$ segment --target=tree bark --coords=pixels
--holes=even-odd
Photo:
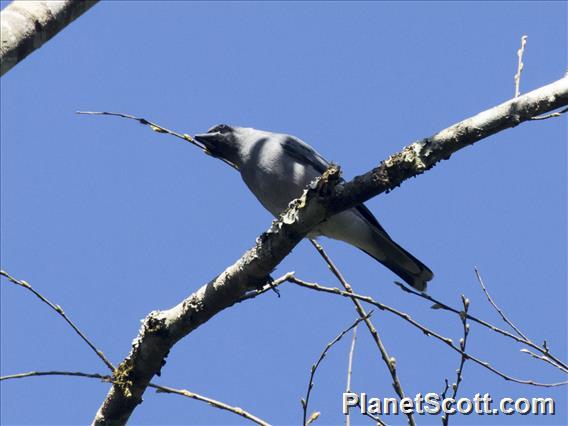
[[[93,6],[99,0],[65,0],[61,1],[14,1],[0,12],[1,28],[0,63],[0,77],[35,50],[39,48],[69,24]]]
[[[347,183],[339,183],[339,168],[333,165],[315,182],[309,185],[302,197],[290,203],[289,207],[272,225],[270,229],[259,237],[255,246],[247,252],[234,264],[172,309],[152,312],[145,319],[138,335],[133,342],[131,351],[115,372],[116,380],[96,415],[93,425],[114,425],[125,424],[135,408],[142,400],[142,396],[152,377],[159,373],[169,352],[178,341],[222,310],[240,301],[249,289],[257,287],[265,282],[265,278],[312,229],[328,217],[364,202],[374,196],[399,186],[404,180],[422,173],[459,150],[491,135],[529,120],[536,116],[568,105],[568,76],[560,80],[504,103],[451,126],[432,136],[413,143],[384,161],[379,166]]]

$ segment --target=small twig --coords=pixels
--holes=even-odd
[[[531,120],[544,120],[556,117],[560,117],[560,116],[568,111],[568,108],[565,108],[561,110],[560,111],[544,115],[532,117]]]
[[[348,359],[347,373],[346,388],[345,393],[351,392],[351,384],[352,372],[353,358],[356,342],[357,327],[353,328],[352,339]],[[350,426],[350,417],[349,410],[348,408],[345,421],[346,426]]]
[[[467,321],[467,315],[470,303],[469,299],[462,295],[463,313],[460,317],[462,322],[463,330],[463,336],[459,343],[462,354],[459,367],[457,371],[457,375],[456,379],[455,386],[452,386],[453,391],[452,398],[456,398],[459,386],[463,379],[463,371],[464,365],[467,359],[466,352],[467,341],[468,339],[470,327]]]
[[[159,133],[166,133],[181,139],[194,145],[203,150],[205,150],[205,147],[194,139],[191,135],[187,134],[182,134],[168,129],[162,126],[148,120],[144,118],[134,116],[129,114],[112,112],[101,111],[76,111],[76,114],[83,115],[103,115],[114,116],[134,120],[139,122],[140,124],[150,126],[152,130],[153,130]]]
[[[389,371],[390,374],[393,381],[392,385],[396,393],[402,401],[405,397],[405,395],[396,370],[396,359],[388,354],[387,350],[382,341],[376,329],[371,321],[366,317],[364,321],[371,334],[380,352],[382,358]],[[313,239],[309,240],[327,264],[330,269],[343,286],[347,294],[354,294],[350,284],[346,281],[341,273],[324,250],[322,246]],[[362,319],[366,316],[365,311],[360,302],[354,297],[350,297],[355,306],[356,310]],[[408,419],[409,426],[415,426],[415,423],[413,413],[409,411],[406,415]]]
[[[140,124],[149,126],[155,132],[168,134],[176,137],[190,143],[199,148],[205,153],[209,155],[210,153],[205,146],[200,143],[187,133],[182,134],[166,128],[156,123],[150,121],[144,118],[134,116],[129,114],[103,111],[102,112],[96,111],[76,111],[76,114],[85,115],[101,115],[114,116],[138,121]],[[233,168],[235,168],[235,165],[224,159],[219,157],[216,157]]]
[[[498,307],[489,294],[487,289],[477,268],[474,268],[477,279],[483,291],[489,302],[495,309],[499,314],[505,323],[509,325],[520,337],[526,340],[531,340],[527,336],[522,333],[506,316],[502,310]]]
[[[247,419],[261,426],[269,426],[269,423],[250,413],[239,407],[231,406],[222,402],[182,389],[176,389],[151,383],[148,386],[156,389],[158,393],[164,393],[175,394],[199,401],[205,402],[214,407],[231,412]]]
[[[566,369],[563,367],[557,364],[545,355],[541,355],[534,353],[529,350],[525,348],[524,348],[520,350],[520,352],[525,353],[533,357],[533,358],[541,360],[548,363],[557,368],[567,373],[568,373],[568,369]]]
[[[449,389],[449,383],[447,379],[447,378],[444,379],[445,385],[444,389],[441,394],[441,399],[444,400],[446,398],[447,392]]]
[[[325,357],[330,348],[342,339],[350,330],[355,328],[359,323],[372,315],[372,310],[363,318],[357,318],[349,327],[345,329],[331,341],[327,344],[323,351],[320,354],[315,364],[312,365],[310,372],[310,376],[307,389],[306,397],[300,401],[303,409],[303,425],[306,426],[309,424],[307,415],[310,396],[314,384],[313,381],[317,369]]]
[[[465,363],[468,358],[466,354],[467,339],[469,334],[469,325],[467,322],[467,317],[470,301],[463,294],[461,297],[463,306],[463,310],[460,316],[463,328],[463,337],[459,340],[460,348],[462,352],[460,360],[460,364],[456,372],[456,382],[452,384],[452,395],[451,397],[455,402],[459,387],[463,379],[463,370]],[[449,414],[445,412],[442,416],[442,425],[447,426],[449,423]],[[445,394],[448,384],[446,379],[446,388],[444,391]]]
[[[95,373],[72,372],[70,371],[33,371],[24,373],[9,375],[0,377],[0,381],[25,378],[37,376],[70,376],[101,379],[104,382],[113,382],[112,376]]]
[[[555,356],[550,353],[549,349],[544,343],[542,348],[530,340],[529,341],[507,331],[495,326],[488,322],[468,314],[467,318],[472,321],[500,334],[508,337],[518,342],[531,347],[544,355],[549,357],[557,364],[562,367],[563,370],[568,369],[567,365]],[[416,291],[399,282],[395,281],[394,283],[403,291],[429,301],[433,303],[432,308],[445,310],[460,315],[460,311],[434,298],[428,294]]]
[[[321,413],[317,411],[311,414],[307,420],[306,424],[305,425],[307,426],[313,423],[319,417]]]
[[[214,407],[231,412],[247,419],[261,426],[269,426],[269,423],[238,407],[231,406],[222,402],[182,389],[176,389],[151,383],[148,386],[156,389],[158,393],[178,394],[196,400],[205,402]],[[0,381],[12,379],[18,379],[39,376],[70,376],[90,378],[96,378],[104,382],[116,383],[117,381],[111,376],[94,373],[90,373],[63,371],[34,371],[32,372],[22,373],[0,377]]]
[[[477,358],[471,354],[463,352],[459,347],[454,344],[451,338],[445,337],[421,324],[412,318],[409,314],[401,312],[389,306],[376,301],[371,297],[343,291],[338,288],[327,287],[314,283],[310,283],[299,279],[295,277],[292,277],[288,280],[300,286],[314,290],[342,296],[348,298],[360,300],[373,305],[382,310],[392,313],[413,325],[427,336],[432,337],[444,343],[459,354],[464,354],[469,359],[508,381],[541,387],[554,387],[567,385],[568,381],[553,383],[542,383],[529,380],[518,379],[501,372],[493,367],[487,362]],[[471,318],[468,314],[466,317]]]
[[[81,338],[96,354],[111,371],[115,370],[114,365],[109,361],[101,350],[97,349],[87,336],[74,324],[59,305],[54,304],[37,291],[26,281],[16,279],[3,270],[0,270],[0,275],[6,277],[9,281],[30,291],[43,302],[60,315],[68,324]]]
[[[523,56],[528,36],[524,35],[521,38],[521,47],[517,50],[518,61],[517,72],[514,77],[515,85],[515,98],[520,96],[520,84],[521,74],[524,67],[523,60]]]
[[[268,291],[273,291],[277,289],[277,287],[283,283],[288,281],[290,277],[294,275],[294,272],[289,272],[276,279],[259,289],[253,290],[249,292],[244,296],[239,299],[236,303],[240,303],[247,300],[254,298]]]

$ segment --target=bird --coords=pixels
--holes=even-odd
[[[258,200],[275,218],[286,209],[290,201],[299,197],[308,184],[327,169],[330,163],[313,148],[297,137],[285,134],[223,124],[219,124],[210,128],[207,132],[195,135],[194,139],[204,146],[206,153],[225,162],[240,172],[243,181]],[[361,250],[385,266],[418,291],[426,292],[427,284],[433,277],[432,271],[420,261],[393,240],[370,211],[363,203],[352,208],[339,213],[327,219],[310,232],[308,238],[316,238],[322,236],[345,242]]]

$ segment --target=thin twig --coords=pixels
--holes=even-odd
[[[447,392],[449,389],[449,383],[447,379],[447,378],[444,379],[445,385],[443,392],[442,390],[441,396],[441,400],[444,400],[446,398]]]
[[[149,126],[154,131],[160,133],[168,134],[176,137],[190,143],[199,148],[206,154],[211,155],[211,154],[204,145],[200,143],[190,135],[186,133],[182,134],[164,127],[156,123],[150,121],[144,118],[134,116],[129,114],[103,111],[102,112],[96,111],[76,111],[77,114],[84,115],[99,115],[114,116],[138,121],[140,124]],[[235,165],[228,161],[220,157],[216,157],[234,169]]]
[[[518,379],[501,372],[493,367],[487,362],[477,358],[471,354],[463,352],[459,347],[454,344],[452,339],[441,335],[416,321],[408,314],[397,310],[389,306],[376,301],[371,297],[341,290],[338,288],[326,287],[319,284],[304,281],[295,277],[291,277],[289,281],[306,288],[313,290],[320,291],[362,301],[373,305],[380,309],[394,314],[416,327],[427,336],[432,337],[444,343],[452,349],[460,354],[464,354],[469,359],[508,381],[541,387],[553,387],[567,385],[568,381],[552,383],[542,383],[529,380]],[[467,314],[468,319],[472,318]]]
[[[541,355],[534,353],[529,350],[525,348],[524,348],[520,350],[520,352],[525,353],[539,360],[546,362],[559,369],[567,373],[568,373],[568,370],[557,364],[545,355]]]
[[[451,397],[455,402],[459,387],[463,379],[463,370],[465,363],[468,358],[465,351],[466,351],[467,341],[470,327],[467,321],[467,315],[470,303],[470,302],[463,294],[461,297],[463,306],[463,310],[460,316],[463,328],[463,337],[459,340],[460,348],[462,352],[460,360],[460,364],[456,372],[456,382],[452,384],[452,395]],[[445,412],[442,416],[442,425],[447,426],[449,423],[449,414]],[[446,382],[446,390],[447,388],[447,380]]]
[[[261,426],[269,426],[269,423],[246,411],[239,407],[235,407],[213,399],[194,393],[184,389],[176,389],[152,383],[147,386],[156,389],[158,393],[165,393],[182,395],[188,398],[208,403],[211,406],[231,412],[249,420]],[[112,376],[95,373],[89,373],[65,371],[34,371],[30,372],[4,376],[0,377],[0,381],[14,379],[42,376],[70,376],[90,378],[96,378],[104,382],[116,383],[117,381]]]
[[[487,289],[477,268],[474,268],[477,279],[482,289],[489,302],[495,309],[499,314],[505,323],[509,325],[519,336],[525,340],[531,340],[527,336],[520,331],[520,329],[515,326],[507,317],[504,313],[496,304],[491,297]]]
[[[568,369],[567,364],[563,362],[557,357],[550,353],[548,346],[544,345],[541,347],[529,340],[520,337],[496,326],[488,322],[468,314],[467,318],[472,321],[500,334],[508,337],[518,342],[531,347],[546,356],[550,358],[564,370]],[[432,308],[445,310],[460,315],[460,311],[434,298],[428,294],[416,291],[399,282],[395,281],[394,283],[403,291],[429,301],[433,303]]]
[[[97,349],[95,345],[91,341],[70,319],[59,305],[54,304],[37,291],[27,282],[23,280],[19,280],[13,277],[3,270],[0,270],[0,275],[6,277],[9,281],[30,291],[43,302],[60,315],[68,324],[81,338],[96,354],[111,371],[115,370],[114,365],[109,361],[101,350]]]
[[[517,50],[518,61],[517,72],[514,77],[515,85],[515,98],[520,96],[520,84],[521,74],[524,67],[523,60],[523,56],[528,36],[524,35],[521,38],[521,47]]]
[[[139,122],[140,124],[150,126],[152,130],[153,130],[159,133],[164,133],[169,134],[190,143],[203,150],[205,150],[205,147],[194,139],[191,135],[187,134],[183,134],[173,131],[155,123],[143,118],[128,114],[122,113],[110,112],[102,111],[76,111],[76,114],[83,115],[101,115],[114,116],[134,120]]]
[[[229,405],[219,401],[182,389],[176,389],[151,383],[148,386],[156,389],[158,393],[164,393],[175,394],[199,401],[205,402],[214,407],[231,412],[247,419],[261,426],[269,426],[269,423],[250,413],[239,407]]]
[[[560,117],[563,114],[567,112],[568,112],[568,108],[565,108],[561,110],[560,111],[544,115],[532,117],[531,120],[544,120],[556,117]]]
[[[388,369],[393,381],[392,385],[396,393],[402,401],[405,397],[405,395],[396,370],[396,358],[389,356],[388,352],[372,322],[366,317],[364,321],[368,328],[380,352],[382,358]],[[341,273],[324,250],[322,246],[311,238],[310,241],[327,264],[332,272],[337,278],[343,286],[348,298],[350,294],[354,294],[350,284],[346,281]],[[354,297],[350,297],[360,317],[364,318],[366,314],[364,309],[359,301]],[[408,419],[409,426],[415,426],[415,423],[413,413],[409,411],[406,415]]]
[[[239,299],[236,303],[240,303],[247,300],[254,298],[268,291],[274,290],[283,283],[288,281],[290,276],[294,276],[294,271],[287,273],[280,277],[274,280],[270,283],[259,289],[252,290]]]
[[[313,381],[317,369],[325,357],[330,348],[342,339],[350,330],[355,328],[359,323],[372,315],[372,310],[363,318],[357,318],[349,327],[345,329],[331,341],[327,344],[323,351],[320,354],[315,364],[312,365],[310,372],[310,376],[307,389],[306,397],[300,401],[303,409],[303,425],[306,426],[309,424],[307,415],[310,396],[314,384]]]
[[[72,372],[70,371],[33,371],[31,372],[21,373],[17,374],[2,376],[0,377],[0,381],[25,378],[37,376],[70,376],[101,379],[104,382],[112,382],[113,380],[112,376],[95,373]]]
[[[521,349],[521,352],[527,353],[535,358],[546,362],[564,372],[568,374],[568,370],[562,362],[557,363],[555,358],[549,351],[546,341],[542,348],[537,345],[532,341],[521,338],[495,326],[494,325],[467,313],[467,319],[468,319],[493,331],[510,338],[520,343],[527,344],[545,355],[534,354],[527,349]],[[289,272],[273,282],[280,286],[283,282],[287,281],[316,290],[320,290],[341,295],[345,297],[351,297],[347,294],[343,294],[338,288],[324,287],[314,283],[310,283],[295,277],[294,272]],[[440,309],[455,313],[461,317],[462,312],[436,299],[425,293],[415,292],[399,282],[394,282],[404,291],[423,298],[428,301],[433,302],[436,309]],[[354,297],[376,306],[380,309],[388,311],[406,320],[408,315],[388,306],[372,300],[371,297],[356,295]],[[250,297],[255,297],[271,289],[268,285],[262,288],[263,289],[252,291]],[[445,380],[446,387],[442,395],[448,390],[449,384],[446,378]]]
[[[315,412],[313,412],[307,420],[306,425],[307,426],[313,423],[319,417],[321,413],[317,411]]]
[[[356,343],[357,335],[356,337],[357,331],[357,327],[353,328],[352,339],[348,359],[347,373],[346,388],[345,393],[351,392],[351,383],[352,373],[353,357]],[[348,408],[345,421],[346,426],[350,426],[350,417],[349,410]]]

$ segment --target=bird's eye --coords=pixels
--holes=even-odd
[[[210,129],[209,129],[208,133],[226,133],[230,131],[231,131],[231,127],[225,124],[221,124],[215,126]]]

